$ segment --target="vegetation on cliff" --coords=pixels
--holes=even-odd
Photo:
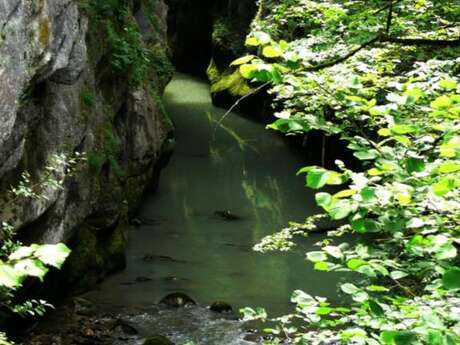
[[[334,305],[323,298],[296,291],[291,298],[297,309],[293,314],[276,319],[277,325],[271,331],[280,338],[271,343],[278,344],[285,339],[291,344],[370,344],[406,345],[410,344],[451,345],[460,343],[460,271],[458,250],[460,242],[458,206],[460,179],[460,14],[460,4],[454,1],[401,0],[343,1],[317,1],[299,0],[261,1],[259,12],[246,43],[251,54],[232,62],[246,79],[272,85],[271,92],[275,97],[277,119],[269,128],[291,135],[306,134],[313,130],[341,137],[362,164],[362,169],[352,171],[344,162],[336,161],[337,169],[329,170],[320,166],[308,166],[298,171],[306,176],[306,186],[317,190],[328,185],[345,185],[344,189],[334,194],[320,192],[316,194],[316,203],[324,209],[324,214],[308,218],[304,224],[292,224],[278,233],[264,239],[255,248],[260,251],[287,250],[295,245],[294,238],[314,231],[318,220],[327,217],[343,224],[318,244],[318,249],[305,255],[318,271],[350,272],[349,279],[339,287],[350,302],[343,306]],[[263,310],[245,309],[247,318],[267,318]],[[350,243],[341,238],[350,234],[357,238]]]
[[[15,297],[16,293],[23,285],[24,281],[28,278],[36,278],[42,282],[50,267],[60,269],[66,259],[70,253],[70,249],[63,243],[55,244],[32,244],[28,246],[24,245],[16,239],[17,235],[17,229],[7,222],[3,221],[0,228],[1,245],[0,250],[0,302],[3,308],[23,316],[43,315],[47,307],[52,307],[46,301],[33,299],[19,302]],[[71,175],[83,158],[79,153],[72,157],[67,157],[63,155],[56,155],[50,158],[46,174],[37,178],[32,178],[28,172],[23,173],[17,186],[11,188],[7,202],[2,207],[7,209],[20,199],[46,200],[48,191],[62,189],[65,177]],[[5,334],[0,332],[0,344],[9,344]]]

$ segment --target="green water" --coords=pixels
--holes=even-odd
[[[305,188],[303,178],[295,176],[296,171],[306,163],[300,154],[290,149],[283,138],[256,123],[232,113],[218,127],[217,122],[226,111],[211,105],[208,84],[189,76],[178,74],[167,88],[164,98],[165,105],[175,125],[177,145],[169,165],[162,172],[158,192],[146,197],[138,215],[141,219],[148,220],[149,224],[132,230],[127,253],[128,263],[126,270],[110,278],[89,295],[100,304],[132,308],[149,306],[159,301],[165,294],[178,291],[185,292],[202,305],[207,305],[217,300],[226,301],[237,308],[243,306],[265,306],[270,314],[277,315],[290,311],[289,297],[293,290],[302,289],[312,294],[335,298],[337,278],[331,274],[314,272],[303,256],[320,239],[319,235],[308,238],[292,253],[263,255],[251,251],[251,247],[263,237],[280,229],[291,220],[301,222],[306,216],[318,212],[314,204],[314,193]],[[217,210],[227,210],[242,218],[236,221],[226,221],[213,214]],[[135,282],[137,277],[145,277],[152,280],[144,282]],[[149,261],[142,260],[147,255],[153,256]],[[165,256],[175,259],[161,258],[157,256]]]

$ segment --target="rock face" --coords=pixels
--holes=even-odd
[[[123,12],[117,14],[109,6],[95,0],[78,1],[70,0],[0,0],[0,211],[0,219],[14,225],[21,239],[26,242],[56,243],[63,241],[71,245],[73,252],[64,269],[67,282],[77,289],[93,284],[108,272],[124,264],[125,220],[129,210],[135,208],[140,197],[148,186],[154,186],[160,169],[173,145],[173,129],[163,110],[160,97],[172,71],[166,53],[166,26],[167,6],[160,0],[124,0]],[[46,176],[50,158],[56,154],[72,155],[76,151],[86,153],[87,162],[81,165],[74,175],[65,177],[62,189],[43,189],[39,191],[47,198],[11,200],[8,190],[11,185],[16,185],[21,172],[29,171],[33,183]],[[119,50],[120,46],[127,47],[126,57]]]

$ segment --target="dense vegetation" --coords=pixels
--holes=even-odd
[[[17,292],[23,285],[24,281],[28,278],[43,280],[50,267],[60,268],[70,253],[70,249],[64,243],[54,244],[38,244],[24,245],[16,239],[18,230],[15,226],[2,220],[0,230],[1,245],[0,250],[0,302],[3,309],[23,316],[32,315],[43,315],[46,309],[53,306],[43,300],[37,300],[33,299],[22,301],[15,297]],[[74,157],[67,157],[63,155],[54,155],[49,159],[45,175],[32,177],[29,172],[23,172],[17,186],[10,188],[8,199],[3,205],[4,212],[10,209],[19,201],[30,200],[46,200],[49,193],[63,188],[64,179],[73,173],[83,158],[78,152]],[[10,344],[4,333],[0,332],[0,344],[5,345]]]
[[[350,302],[339,306],[301,291],[295,291],[292,298],[297,310],[292,314],[276,319],[277,326],[270,330],[279,338],[272,343],[309,344],[370,344],[407,345],[411,344],[452,345],[460,343],[460,267],[458,251],[460,240],[459,214],[460,176],[460,3],[456,1],[401,0],[343,1],[339,0],[321,1],[295,0],[260,1],[259,13],[245,44],[252,53],[233,62],[243,76],[259,85],[271,84],[277,119],[269,128],[291,135],[305,135],[314,130],[340,137],[362,164],[362,169],[352,170],[344,162],[336,161],[337,168],[333,171],[317,165],[300,169],[299,174],[304,174],[308,188],[319,189],[327,185],[346,185],[339,193],[317,192],[316,200],[326,213],[308,218],[304,224],[292,224],[278,233],[264,239],[255,248],[260,251],[288,250],[295,245],[294,237],[314,232],[319,219],[327,217],[342,223],[318,244],[318,250],[305,255],[318,271],[350,272],[348,280],[339,287]],[[247,318],[268,318],[263,310],[245,309]],[[357,240],[345,242],[343,235],[353,234]]]

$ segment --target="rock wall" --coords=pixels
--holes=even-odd
[[[126,221],[129,210],[134,209],[146,188],[154,185],[160,169],[173,146],[173,128],[163,109],[160,95],[173,73],[166,54],[166,24],[167,8],[162,0],[124,0],[103,2],[95,0],[0,0],[0,219],[14,225],[21,240],[28,242],[58,243],[62,241],[70,244],[74,250],[64,268],[64,281],[77,289],[83,289],[97,282],[106,274],[124,264],[124,249],[126,238]],[[29,171],[33,182],[45,176],[50,157],[55,154],[72,155],[75,151],[87,153],[87,160],[74,175],[65,177],[63,189],[44,189],[40,191],[46,198],[13,200],[7,189],[16,184],[22,171]],[[111,8],[110,3],[115,3],[124,10],[115,14],[115,7]]]

